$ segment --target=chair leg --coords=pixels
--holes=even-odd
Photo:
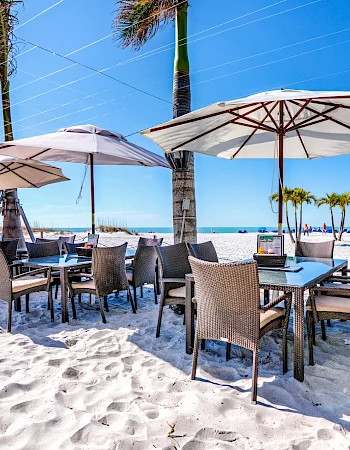
[[[333,326],[331,325],[331,321],[329,318],[327,321],[327,326],[329,327]]]
[[[136,311],[137,309],[137,290],[135,285],[133,285],[133,288],[134,300]]]
[[[196,372],[198,359],[198,354],[199,340],[196,335],[196,337],[194,343],[193,356],[192,363],[191,380],[194,380],[196,376]]]
[[[258,370],[258,360],[259,352],[258,347],[253,353],[253,358],[252,377],[252,387],[251,404],[256,404],[257,402],[257,390]]]
[[[231,343],[227,343],[226,346],[226,361],[229,361],[231,358]]]
[[[309,360],[309,365],[314,365],[313,350],[313,341],[314,335],[313,337],[314,323],[313,318],[309,312],[307,312],[306,315],[307,326],[308,340]]]
[[[108,311],[109,313],[108,301],[107,296],[104,296],[104,307],[107,313]]]
[[[58,295],[58,284],[56,284],[55,289],[55,298],[57,301]]]
[[[327,338],[326,336],[326,333],[324,320],[321,321],[321,326],[322,338],[325,342]]]
[[[162,297],[161,298],[159,306],[158,321],[157,326],[156,337],[158,338],[160,334],[160,333],[162,318],[163,309],[164,305],[164,301]]]
[[[48,296],[48,301],[50,312],[51,322],[54,322],[54,315],[53,298],[52,291],[53,290],[49,289]]]
[[[21,298],[19,298],[21,297],[17,298],[14,302],[15,311],[20,312],[21,312]]]
[[[143,287],[141,284],[140,289],[140,298],[143,298]]]
[[[77,319],[76,313],[75,302],[74,295],[72,295],[71,300],[72,311],[73,315],[73,319]]]
[[[316,346],[316,332],[315,323],[312,319],[312,336],[313,340],[312,341],[314,346]]]
[[[206,340],[205,339],[201,339],[201,350],[205,350],[206,346]]]
[[[285,374],[288,370],[288,356],[287,337],[287,328],[286,326],[283,330],[282,345],[282,362],[283,374]]]
[[[12,322],[12,301],[8,303],[8,311],[7,328],[7,332],[11,332]]]
[[[26,312],[28,315],[29,311],[29,300],[30,294],[26,294],[25,296]]]
[[[136,313],[137,307],[136,298],[134,302],[132,295],[131,294],[130,288],[128,286],[127,291],[127,296],[131,304],[133,313]]]
[[[154,290],[154,294],[155,304],[158,304],[157,291],[157,287],[156,282],[153,286]]]
[[[98,301],[100,309],[102,320],[103,323],[106,324],[106,320],[102,304],[101,300],[98,296]]]
[[[81,303],[82,299],[82,295],[80,294],[78,294],[78,303]]]

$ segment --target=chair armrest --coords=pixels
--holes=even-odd
[[[159,281],[162,283],[181,283],[185,284],[185,278],[161,278]]]
[[[46,267],[48,268],[43,268],[34,270],[24,273],[17,275],[12,277],[12,280],[15,280],[20,278],[23,277],[30,275],[35,275],[47,272],[51,272],[51,268],[50,268]]]
[[[335,282],[350,283],[350,276],[346,276],[336,275],[337,276],[332,276],[323,281],[327,283],[330,282]]]
[[[265,312],[283,301],[286,301],[291,303],[292,299],[292,294],[290,293],[286,293],[278,297],[274,300],[263,306],[260,306],[260,310],[263,312]]]
[[[71,274],[68,274],[68,276],[75,277],[83,277],[92,279],[93,278],[93,274],[85,273],[72,272]]]
[[[319,293],[324,294],[322,293],[337,294],[346,297],[350,297],[350,285],[348,289],[340,288],[335,284],[334,287],[330,287],[318,286],[311,289],[310,290],[310,295],[319,295]]]

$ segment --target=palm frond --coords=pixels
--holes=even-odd
[[[131,46],[134,50],[138,50],[162,28],[176,17],[176,6],[184,2],[177,0],[117,0],[116,5],[116,17],[113,26],[116,39],[123,48]]]

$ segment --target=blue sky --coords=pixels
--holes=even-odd
[[[19,43],[18,69],[11,82],[12,117],[15,139],[55,131],[62,127],[85,123],[90,123],[128,135],[132,141],[159,154],[162,150],[136,132],[171,118],[174,27],[170,24],[138,52],[120,49],[111,35],[115,6],[113,0],[94,1],[90,0],[24,0],[24,6],[18,9],[19,24],[15,34],[20,38],[51,50],[46,52],[25,42]],[[192,109],[274,88],[286,88],[318,90],[350,90],[350,4],[341,0],[252,0],[246,3],[235,0],[192,0],[189,12],[189,49],[192,89]],[[274,226],[278,217],[272,211],[267,198],[276,189],[277,181],[272,179],[274,164],[272,160],[227,160],[197,155],[195,168],[198,226]],[[172,226],[171,172],[165,169],[119,166],[96,167],[96,216],[115,218],[130,227]],[[38,221],[45,225],[83,227],[90,223],[88,177],[85,182],[82,201],[76,202],[84,170],[83,165],[54,163],[61,166],[71,181],[34,190],[21,190],[19,195],[30,222]],[[350,156],[307,161],[287,160],[285,164],[285,183],[290,186],[301,186],[318,196],[334,191],[339,192],[350,190],[349,174]],[[163,99],[158,100],[61,58],[53,53],[66,55],[72,52],[70,58],[99,70],[110,68],[106,73]],[[327,208],[308,207],[305,211],[305,221],[315,226],[330,221]],[[38,14],[56,4],[52,8],[31,21]]]

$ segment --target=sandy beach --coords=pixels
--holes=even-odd
[[[350,333],[350,322],[332,321],[333,327],[327,329],[327,342],[321,341],[320,326],[316,327],[315,367],[305,365],[305,380],[302,384],[293,378],[292,363],[293,347],[292,318],[288,339],[289,371],[282,376],[280,341],[280,332],[270,333],[261,340],[258,391],[258,406],[250,405],[251,371],[251,353],[234,347],[231,361],[225,361],[225,343],[209,342],[206,350],[200,352],[196,381],[189,379],[192,356],[185,353],[185,330],[182,317],[166,308],[160,338],[154,337],[159,306],[154,304],[152,289],[145,287],[143,299],[138,299],[139,310],[134,316],[124,293],[109,298],[110,312],[106,313],[107,325],[102,323],[99,311],[85,299],[77,307],[78,319],[62,325],[59,300],[54,301],[55,323],[50,323],[46,294],[31,294],[30,314],[13,312],[13,334],[5,333],[7,305],[0,301],[0,449],[44,450],[64,449],[153,450],[213,450],[246,449],[295,450],[350,449]],[[198,241],[212,240],[222,262],[250,257],[256,249],[256,234],[200,234]],[[101,233],[100,243],[107,245],[117,245],[127,241],[130,247],[136,247],[138,236]],[[350,258],[350,235],[335,246],[335,257]],[[287,235],[285,247],[288,254],[294,254]],[[172,235],[162,235],[165,243],[172,244]],[[323,240],[332,238],[313,235],[310,240]]]

